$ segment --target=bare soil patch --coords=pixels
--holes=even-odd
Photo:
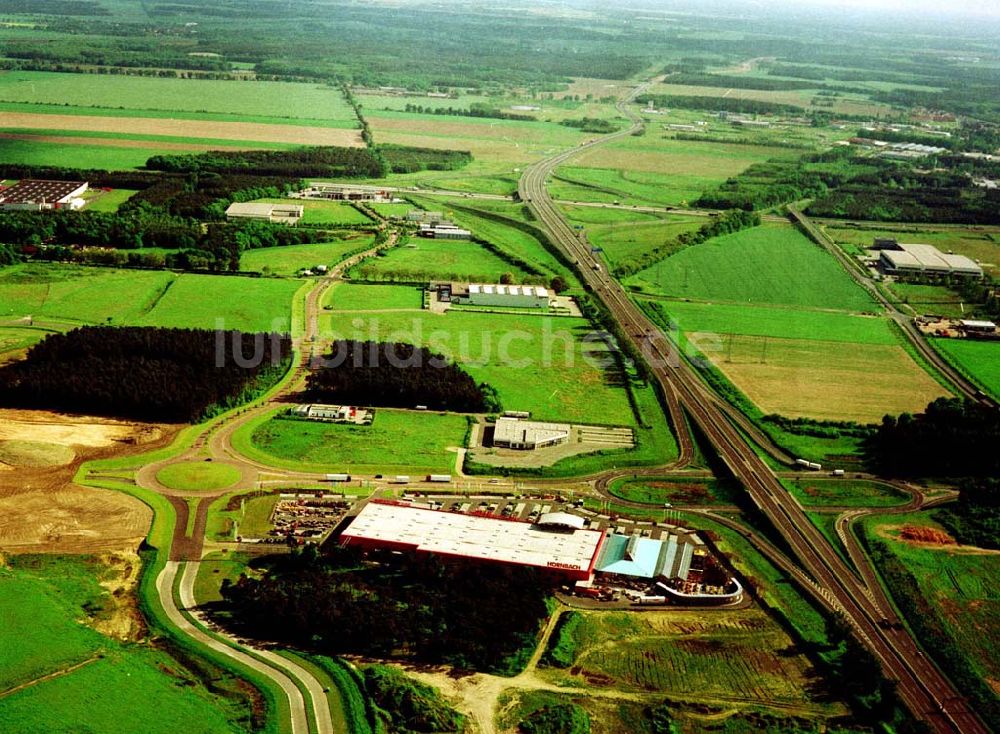
[[[957,541],[946,532],[937,528],[926,526],[908,525],[903,526],[900,531],[900,538],[904,540],[917,542],[922,544],[945,545],[955,545]]]
[[[109,604],[94,621],[92,626],[103,634],[124,641],[138,641],[145,635],[145,625],[137,604],[137,600],[134,591],[138,583],[142,565],[141,560],[133,548],[120,551],[106,552],[98,555],[99,560],[108,568],[108,572],[100,581],[101,586],[106,589],[109,595]]]
[[[31,113],[5,113],[3,117],[3,127],[54,130],[94,131],[116,133],[126,138],[131,135],[158,135],[266,142],[280,142],[307,145],[329,145],[355,147],[364,147],[359,130],[274,124],[132,117],[111,117],[80,115],[62,115]],[[74,143],[94,143],[92,138],[74,138]],[[161,143],[144,141],[142,147],[161,147]],[[115,146],[123,141],[114,141]]]
[[[48,442],[13,440],[0,440],[0,463],[15,467],[45,467],[65,465],[75,459],[75,452],[67,446]]]
[[[176,426],[136,423],[81,416],[69,416],[43,411],[0,410],[0,441],[45,444],[71,451],[75,456],[67,463],[54,466],[20,466],[0,465],[7,471],[0,471],[0,550],[7,552],[95,553],[136,548],[148,531],[152,516],[150,509],[137,499],[116,491],[83,487],[72,482],[75,473],[84,461],[147,451],[168,443],[180,428]]]

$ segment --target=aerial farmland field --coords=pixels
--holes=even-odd
[[[933,346],[948,357],[964,373],[971,376],[976,383],[981,385],[984,390],[995,398],[1000,400],[1000,344],[995,342],[960,339],[934,339],[930,341]]]
[[[351,472],[362,473],[438,473],[451,474],[455,469],[458,448],[464,446],[467,424],[465,416],[452,414],[420,413],[379,408],[371,426],[342,425],[276,418],[272,413],[243,427],[233,439],[249,455],[270,465],[304,471]]]
[[[6,693],[0,700],[0,717],[6,730],[28,732],[61,730],[69,720],[75,728],[97,734],[167,732],[192,727],[222,732],[240,731],[234,681],[221,679],[211,695],[193,673],[156,646],[131,644],[99,632],[97,628],[113,629],[120,614],[99,582],[110,574],[97,557],[28,555],[11,557],[0,571],[0,616],[20,630],[20,634],[8,637],[0,648],[0,686]],[[149,718],[150,707],[155,707],[162,714]],[[11,691],[23,683],[32,685]]]
[[[801,155],[801,151],[775,147],[722,144],[677,140],[649,131],[641,137],[630,136],[584,153],[574,158],[571,163],[558,169],[549,188],[555,198],[573,201],[620,201],[627,204],[683,205],[695,199],[703,192],[740,173],[752,164],[775,158],[789,158]]]
[[[641,615],[609,612],[584,613],[572,636],[575,648],[569,673],[563,671],[544,674],[580,686],[614,687],[619,689],[642,691],[670,691],[672,698],[706,703],[717,702],[737,706],[778,704],[795,706],[819,716],[832,714],[840,709],[811,692],[812,665],[802,653],[781,655],[775,651],[791,648],[792,642],[786,632],[758,609],[708,615],[679,612],[653,612]]]
[[[869,295],[852,281],[835,260],[793,227],[768,223],[682,250],[632,277],[626,282],[674,298],[687,298],[718,303],[770,304],[860,312],[874,310],[875,306]]]
[[[374,237],[367,233],[361,232],[343,231],[342,238],[334,241],[302,245],[295,245],[247,250],[242,254],[240,262],[241,270],[265,272],[276,275],[293,275],[301,270],[313,268],[317,265],[333,266],[355,252],[365,249],[373,243]]]
[[[136,321],[137,325],[212,329],[219,328],[253,331],[288,331],[290,322],[293,297],[302,285],[302,280],[253,278],[207,275],[182,274],[177,277],[151,310]]]
[[[361,145],[357,119],[339,89],[321,84],[91,75],[25,71],[0,74],[0,151],[5,162],[41,165],[60,165],[112,170],[140,167],[152,155],[226,148],[255,148],[288,145]]]
[[[316,83],[161,78],[136,76],[107,76],[27,71],[0,74],[0,108],[13,112],[22,112],[33,108],[48,113],[47,105],[57,106],[65,114],[93,114],[138,117],[154,116],[147,113],[168,113],[171,118],[182,119],[316,125],[354,129],[358,120],[338,88]]]
[[[528,273],[477,243],[463,240],[441,240],[414,237],[389,250],[384,255],[368,258],[349,270],[350,277],[362,280],[379,280],[413,282],[439,279],[444,280],[484,282],[498,282],[503,273],[511,273],[517,283],[528,277]]]

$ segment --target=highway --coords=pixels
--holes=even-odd
[[[634,122],[630,128],[598,139],[530,166],[519,181],[519,193],[554,242],[574,262],[585,285],[606,306],[632,344],[642,352],[668,400],[673,425],[684,427],[683,412],[702,431],[734,476],[744,485],[750,498],[784,538],[806,574],[823,590],[820,596],[829,610],[842,613],[882,666],[887,677],[897,681],[900,698],[917,717],[926,720],[936,732],[977,734],[988,731],[947,679],[927,659],[896,616],[881,587],[872,590],[856,576],[784,488],[768,466],[749,445],[721,407],[717,396],[704,384],[692,366],[680,357],[673,343],[664,337],[592,255],[587,239],[572,228],[546,190],[546,180],[558,166],[583,151],[632,134],[642,128],[642,122],[626,105],[646,88],[641,84],[630,97],[619,104],[619,111]]]

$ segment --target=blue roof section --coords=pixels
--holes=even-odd
[[[652,579],[657,576],[660,558],[664,543],[650,538],[612,534],[606,538],[601,555],[595,567],[596,571]]]

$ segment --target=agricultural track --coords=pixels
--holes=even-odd
[[[782,535],[800,564],[796,576],[806,575],[818,589],[817,598],[829,611],[842,613],[881,665],[887,677],[897,681],[900,699],[919,718],[926,720],[937,732],[967,732],[971,734],[988,731],[964,699],[938,669],[924,657],[917,644],[894,614],[882,611],[893,607],[881,589],[868,589],[813,524],[721,408],[715,395],[634,303],[621,286],[604,272],[602,264],[593,258],[587,239],[572,229],[546,190],[546,181],[556,168],[581,152],[642,130],[644,124],[626,105],[649,86],[644,83],[617,106],[620,112],[634,122],[629,129],[593,140],[581,146],[530,166],[519,181],[519,193],[551,238],[577,266],[582,280],[611,313],[629,340],[645,357],[668,400],[674,426],[684,425],[682,415],[686,412],[733,474],[743,484],[752,502]],[[690,436],[680,439],[683,456],[692,449]]]

